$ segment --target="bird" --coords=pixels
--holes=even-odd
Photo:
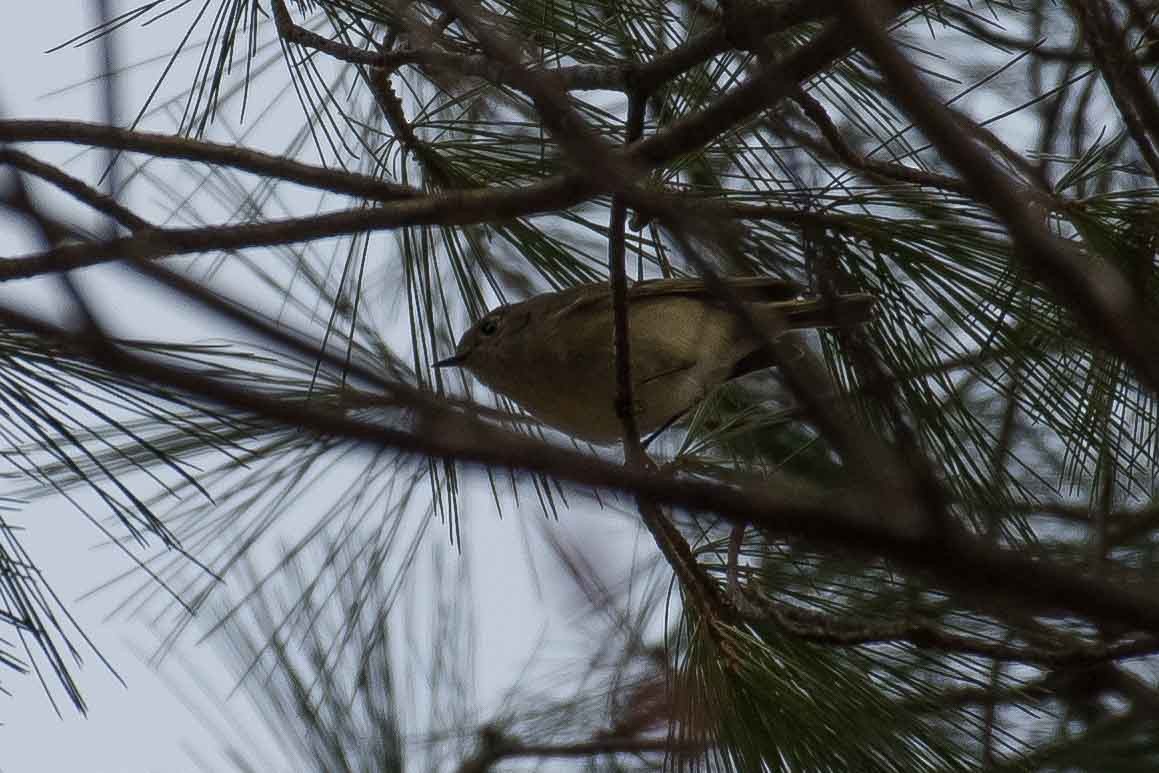
[[[483,316],[460,337],[453,356],[435,363],[435,368],[463,367],[489,388],[515,401],[534,418],[571,436],[598,445],[613,444],[622,438],[623,425],[615,406],[617,388],[613,333],[614,309],[608,282],[581,284],[495,308]],[[633,411],[640,434],[649,434],[667,428],[721,384],[776,364],[766,353],[764,343],[701,279],[655,279],[636,282],[627,289]],[[846,293],[827,298],[804,296],[800,284],[779,278],[746,277],[723,280],[732,298],[740,302],[757,327],[772,337],[788,330],[858,325],[871,319],[876,297],[868,293]]]

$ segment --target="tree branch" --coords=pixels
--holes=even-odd
[[[306,186],[378,201],[388,202],[423,197],[422,192],[407,186],[386,182],[371,176],[313,166],[249,149],[175,136],[128,130],[96,124],[74,121],[30,120],[0,120],[0,142],[64,142],[150,154],[159,157],[185,160],[237,169],[261,176],[280,179]]]
[[[594,193],[595,189],[575,178],[557,177],[542,183],[517,189],[473,190],[452,191],[384,204],[378,208],[345,210],[320,215],[229,226],[216,225],[196,228],[156,228],[131,236],[102,241],[64,244],[37,254],[11,257],[0,262],[0,282],[128,259],[149,260],[190,253],[269,246],[413,225],[469,225],[546,212],[575,205]]]
[[[894,623],[858,623],[839,619],[772,601],[761,594],[746,590],[746,619],[753,623],[773,621],[793,635],[815,643],[845,646],[859,646],[906,643],[918,648],[960,653],[999,661],[1027,663],[1048,667],[1081,666],[1145,656],[1159,652],[1159,636],[1144,636],[1110,644],[1061,645],[1054,648],[1032,645],[1014,645],[996,640],[951,633],[931,620],[907,620]]]

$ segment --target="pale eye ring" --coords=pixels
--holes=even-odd
[[[497,320],[493,319],[485,319],[480,325],[479,329],[481,334],[485,336],[492,336],[498,331],[499,325]]]

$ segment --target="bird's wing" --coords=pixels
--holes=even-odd
[[[561,320],[583,313],[588,310],[597,310],[605,306],[611,308],[611,291],[609,283],[590,283],[576,286],[551,294],[552,300],[546,301],[554,310],[549,313],[550,320],[557,324]],[[550,296],[544,295],[533,300],[546,299]]]
[[[549,297],[554,300],[549,301],[555,309],[550,315],[557,320],[590,311],[601,311],[611,307],[611,289],[609,283],[589,283],[542,296],[532,301],[546,302]],[[802,294],[803,288],[793,281],[769,277],[734,277],[723,279],[737,299],[746,303],[762,303],[792,301]],[[637,282],[628,287],[629,302],[635,302],[660,297],[678,296],[717,304],[720,299],[709,290],[703,280],[694,278],[682,279],[656,279]]]
[[[747,303],[759,303],[794,300],[802,293],[803,288],[795,282],[771,277],[732,277],[724,279],[725,286],[740,300]],[[707,286],[703,279],[666,279],[648,280],[636,283],[629,288],[629,299],[634,300],[661,295],[677,295],[709,301],[717,301],[717,297]]]
[[[586,292],[576,292],[577,288],[563,291],[556,296],[552,305],[558,307],[550,313],[542,332],[550,339],[550,345],[571,352],[574,360],[576,351],[591,359],[594,368],[610,368],[613,347],[612,326],[613,321],[610,289],[606,284],[593,293],[594,285],[584,285]],[[631,297],[633,361],[633,376],[637,383],[650,381],[693,368],[697,362],[679,353],[685,351],[672,338],[673,332],[688,327],[681,324],[680,314],[686,314],[687,310],[678,311],[670,304],[657,302],[673,296],[647,292],[643,297]],[[663,317],[676,315],[671,324],[651,325],[641,324],[640,315],[651,317],[656,314]],[[695,306],[695,299],[678,292],[675,296]]]

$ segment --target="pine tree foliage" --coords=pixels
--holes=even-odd
[[[167,30],[156,87],[121,127],[0,119],[7,209],[36,227],[42,248],[0,264],[0,280],[56,276],[79,321],[64,326],[18,308],[0,308],[0,424],[13,497],[68,496],[128,554],[123,609],[165,621],[175,642],[190,625],[213,619],[224,576],[249,580],[214,630],[233,646],[252,695],[288,726],[299,721],[303,769],[491,769],[513,759],[591,770],[677,769],[758,771],[1153,770],[1157,760],[1156,478],[1159,473],[1159,271],[1159,98],[1154,85],[1157,6],[1149,0],[1041,2],[569,1],[209,0],[199,5],[153,0],[67,42],[111,47],[122,27]],[[589,281],[750,274],[794,279],[814,295],[869,291],[878,299],[871,324],[770,342],[782,366],[723,386],[645,449],[627,427],[623,451],[577,446],[469,380],[431,368],[465,327],[494,305]],[[573,665],[569,698],[522,682],[498,716],[408,716],[394,686],[407,666],[386,646],[424,550],[455,551],[464,515],[570,519],[593,507],[629,509],[656,541],[647,595],[596,586],[593,572],[562,547],[551,559],[568,568],[605,626],[592,634],[593,660]],[[73,702],[84,703],[65,655],[78,636],[13,532],[3,531],[0,619],[22,644],[0,651],[0,666],[53,671]],[[125,277],[183,303],[205,327],[173,340],[124,340],[106,330],[78,270],[117,261]],[[112,177],[85,181],[35,155],[47,140],[110,152]],[[53,207],[70,196],[120,229],[90,230]],[[279,560],[255,570],[252,553],[286,538]],[[453,691],[432,686],[431,704],[454,705]],[[352,749],[369,732],[373,754]]]

